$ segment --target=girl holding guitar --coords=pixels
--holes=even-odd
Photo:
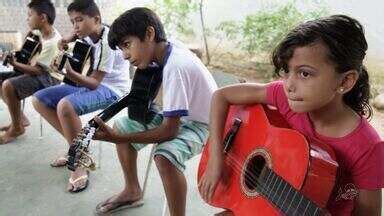
[[[310,141],[315,140],[328,144],[334,151],[338,165],[337,180],[326,206],[327,210],[333,215],[381,215],[381,189],[384,185],[384,144],[375,130],[366,119],[372,116],[372,111],[369,104],[370,88],[368,80],[368,74],[363,64],[367,46],[363,28],[359,22],[352,18],[342,15],[335,15],[301,24],[289,32],[273,52],[272,61],[275,67],[275,73],[280,76],[281,80],[265,84],[241,84],[229,86],[216,91],[212,100],[210,123],[210,143],[209,150],[210,156],[207,164],[206,171],[200,180],[199,186],[203,199],[209,203],[215,194],[217,184],[223,177],[224,154],[222,145],[224,125],[229,106],[243,104],[243,105],[260,103],[275,106],[279,112],[292,128],[304,135]],[[303,162],[297,159],[298,164]]]

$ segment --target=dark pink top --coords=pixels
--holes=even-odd
[[[334,190],[328,203],[328,208],[332,215],[350,215],[354,207],[354,201],[358,194],[358,189],[363,189],[372,190],[379,189],[384,187],[384,143],[381,139],[378,134],[365,118],[361,118],[361,122],[356,129],[346,136],[338,138],[324,136],[316,132],[310,119],[307,113],[296,113],[291,110],[289,106],[288,101],[283,89],[283,84],[280,80],[269,84],[267,88],[267,100],[268,104],[275,106],[290,125],[294,129],[302,133],[309,141],[316,140],[325,143],[332,147],[336,155],[339,166],[337,181]]]

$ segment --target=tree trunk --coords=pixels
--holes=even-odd
[[[209,65],[210,63],[210,57],[208,45],[206,33],[205,28],[205,26],[203,14],[203,7],[204,3],[202,2],[205,0],[200,0],[199,6],[200,18],[202,28],[203,40],[203,41],[205,45],[206,58],[207,60],[206,65]]]

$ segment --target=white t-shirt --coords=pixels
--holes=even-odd
[[[163,70],[162,88],[163,98],[162,96],[163,116],[166,117],[179,116],[188,120],[196,121],[208,124],[209,120],[210,105],[213,92],[217,89],[217,85],[212,75],[198,57],[189,50],[181,42],[175,43],[171,42],[172,49]]]
[[[130,90],[131,82],[129,75],[129,61],[124,59],[123,54],[121,50],[113,50],[109,47],[108,42],[108,37],[109,27],[105,26],[101,37],[95,44],[90,37],[83,38],[87,43],[93,46],[94,50],[93,52],[94,58],[93,70],[102,71],[106,73],[101,83],[103,85],[109,88],[113,91],[118,95],[121,96]]]

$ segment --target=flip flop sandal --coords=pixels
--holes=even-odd
[[[95,214],[98,215],[106,215],[119,211],[126,209],[138,207],[142,206],[144,203],[144,201],[141,197],[141,199],[133,201],[115,202],[105,202],[105,201],[98,204],[95,209]],[[102,211],[102,210],[106,204],[107,206],[108,204],[112,204],[112,206],[106,211]]]
[[[82,191],[86,189],[88,187],[89,181],[88,176],[88,172],[87,174],[79,177],[74,180],[71,178],[69,178],[69,183],[71,184],[72,188],[72,189],[68,191],[72,193],[77,193]],[[76,188],[75,187],[75,183],[81,180],[83,180],[86,179],[86,181],[84,185],[80,187]]]
[[[53,167],[63,167],[67,165],[68,159],[67,161],[67,156],[61,156],[57,158],[50,163],[50,166]]]

